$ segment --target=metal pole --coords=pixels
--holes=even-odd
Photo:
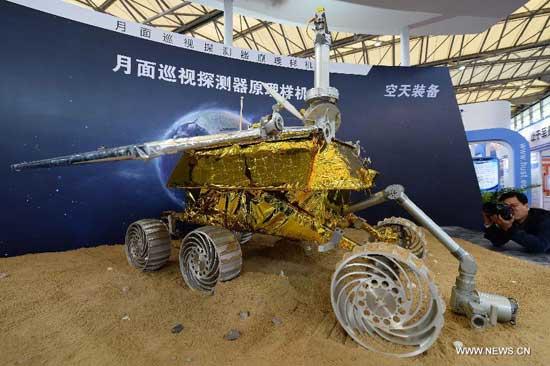
[[[322,94],[326,93],[328,88],[330,88],[330,80],[329,65],[330,55],[331,35],[328,29],[325,13],[325,9],[323,7],[319,7],[316,11],[313,21],[313,26],[315,33],[314,46],[315,62],[314,85],[314,89],[323,90]]]
[[[224,0],[224,44],[227,46],[233,46],[233,0]]]
[[[455,257],[460,260],[464,257],[470,255],[460,246],[440,227],[413,202],[407,197],[404,191],[396,201],[419,222],[431,232],[451,253]]]
[[[315,43],[315,58],[316,66],[315,71],[314,88],[325,88],[329,87],[330,83],[329,78],[330,78],[329,69],[329,44],[325,43]]]
[[[410,34],[408,26],[406,26],[401,30],[400,37],[401,60],[401,66],[410,66]]]
[[[166,15],[172,14],[172,13],[181,8],[186,6],[192,2],[189,1],[185,1],[181,3],[162,12],[153,16],[148,18],[141,23],[144,24],[149,24],[154,20],[158,19]]]
[[[243,111],[244,98],[242,95],[240,98],[240,113],[239,126],[239,130],[242,131],[242,127]]]
[[[365,200],[349,206],[345,211],[345,213],[355,212],[389,201],[395,201],[399,204],[419,222],[423,225],[459,260],[470,255],[461,247],[446,233],[426,214],[408,198],[404,192],[404,188],[399,185],[390,185],[383,191],[378,192]]]
[[[387,200],[383,191],[382,191],[375,194],[368,199],[357,203],[350,206],[346,209],[345,210],[345,214],[349,213],[354,212],[360,211],[379,204],[386,202]]]

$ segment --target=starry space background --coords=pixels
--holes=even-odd
[[[133,161],[11,172],[10,164],[94,150],[102,146],[113,147],[160,139],[182,117],[193,112],[217,109],[239,114],[240,94],[212,89],[192,87],[112,72],[118,54],[220,74],[231,75],[281,84],[312,86],[313,72],[238,61],[164,45],[101,29],[3,1],[0,5],[2,44],[0,63],[0,170],[2,175],[0,194],[0,256],[11,256],[34,252],[55,251],[123,242],[126,227],[135,220],[158,217],[162,211],[179,208],[163,187],[154,162]],[[408,195],[439,224],[478,228],[481,224],[479,191],[448,70],[444,68],[404,68],[374,67],[367,76],[332,74],[330,83],[340,90],[343,124],[336,136],[343,140],[361,140],[363,154],[371,158],[375,169],[382,172],[376,183],[379,190],[392,183],[404,184]],[[391,84],[431,83],[439,85],[440,91],[436,99],[384,98],[385,86]],[[252,122],[270,112],[273,101],[267,96],[245,95],[244,117]],[[390,215],[407,216],[402,209],[389,203],[363,213],[371,223]],[[298,124],[291,115],[285,114],[285,124]]]

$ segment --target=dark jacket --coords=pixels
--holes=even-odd
[[[536,208],[530,208],[526,220],[521,224],[514,222],[512,226],[508,231],[504,231],[494,224],[485,229],[485,238],[491,241],[494,246],[501,246],[511,240],[516,242],[526,248],[528,252],[539,253],[550,251],[550,211]]]

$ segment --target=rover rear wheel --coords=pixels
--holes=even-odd
[[[424,232],[415,224],[411,221],[400,217],[390,217],[378,222],[376,226],[377,229],[384,227],[388,227],[398,235],[398,240],[397,245],[410,251],[420,258],[425,258],[427,251],[427,244]]]
[[[179,255],[179,264],[181,273],[185,282],[191,289],[208,292],[212,291],[219,281],[227,281],[236,277],[240,274],[242,263],[242,255],[240,245],[233,232],[224,228],[211,226],[205,226],[192,231],[186,235],[182,242]]]
[[[351,253],[347,253],[337,265],[331,281],[331,300],[333,309],[340,324],[350,336],[360,345],[369,350],[400,357],[408,357],[420,354],[429,348],[437,339],[443,326],[445,305],[428,269],[422,261],[409,251],[392,244],[382,243],[373,243],[357,247]]]
[[[143,271],[154,271],[159,269],[166,264],[170,256],[171,248],[170,236],[167,227],[162,221],[154,219],[145,219],[132,223],[127,230],[125,240],[125,250],[128,261],[134,267]]]

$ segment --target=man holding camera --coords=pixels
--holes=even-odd
[[[491,206],[484,205],[483,214],[485,229],[485,238],[491,241],[493,245],[499,247],[512,240],[525,247],[527,251],[534,253],[542,253],[550,251],[550,212],[542,209],[528,207],[528,201],[525,194],[518,192],[509,192],[499,196],[499,204]]]

